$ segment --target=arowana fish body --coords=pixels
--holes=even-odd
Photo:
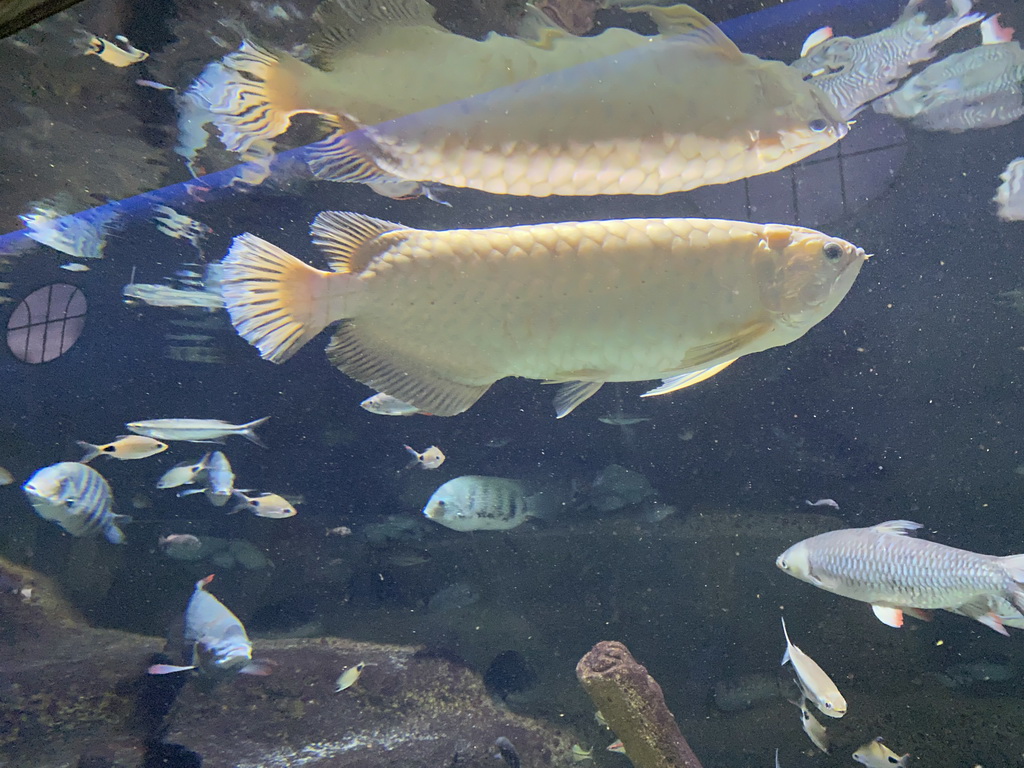
[[[247,233],[236,238],[223,264],[223,296],[235,328],[269,360],[283,362],[331,323],[343,321],[328,349],[328,358],[349,376],[414,407],[442,417],[466,411],[496,381],[509,375],[566,383],[556,398],[557,415],[563,416],[609,381],[666,380],[649,394],[663,394],[711,377],[740,356],[792,342],[835,309],[853,283],[866,256],[862,250],[847,242],[806,228],[699,219],[641,219],[531,225],[480,230],[422,231],[355,214],[324,212],[313,222],[312,237],[331,257],[332,273],[314,269],[273,245]]]

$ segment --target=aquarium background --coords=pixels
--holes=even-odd
[[[243,19],[257,35],[283,45],[306,39],[312,2],[283,4],[284,20],[255,3],[88,2],[1,42],[3,116],[0,122],[0,248],[1,320],[31,291],[56,281],[81,288],[89,302],[84,332],[57,361],[31,366],[0,350],[0,460],[16,481],[0,490],[0,556],[48,578],[90,627],[162,638],[183,609],[197,578],[216,571],[215,594],[246,623],[258,656],[262,639],[330,638],[427,648],[481,676],[495,705],[561,728],[602,766],[621,764],[574,675],[576,661],[598,640],[621,640],[656,678],[693,749],[707,766],[771,766],[776,746],[783,766],[850,764],[853,749],[877,735],[926,766],[1013,765],[1024,755],[1019,726],[1021,642],[949,613],[893,631],[875,621],[866,606],[811,589],[775,569],[774,558],[791,543],[821,531],[905,518],[922,522],[929,539],[980,552],[1007,554],[1024,550],[1021,356],[1024,352],[1022,224],[999,222],[991,199],[1003,168],[1024,146],[1021,123],[959,134],[929,133],[870,112],[840,146],[770,177],[661,197],[519,198],[445,189],[444,201],[391,201],[362,187],[312,181],[285,160],[261,186],[231,185],[231,155],[214,147],[207,158],[212,174],[200,193],[176,153],[174,94],[134,85],[142,77],[182,88],[224,50],[211,40],[220,19]],[[318,339],[283,366],[270,365],[234,333],[224,312],[159,308],[123,300],[128,281],[160,283],[190,263],[219,260],[236,234],[252,231],[311,261],[308,224],[322,210],[351,210],[428,230],[638,216],[724,216],[794,222],[804,201],[801,222],[854,242],[873,255],[840,308],[798,342],[741,360],[707,383],[664,397],[639,399],[648,384],[609,384],[564,420],[554,420],[550,387],[523,380],[500,381],[470,412],[451,418],[380,418],[357,407],[372,391],[330,368]],[[35,515],[18,486],[40,466],[80,458],[75,441],[108,442],[132,420],[166,417],[220,418],[237,424],[265,416],[260,447],[232,436],[225,445],[240,486],[303,497],[296,518],[274,521],[212,508],[201,495],[182,498],[153,484],[175,462],[198,459],[207,447],[175,442],[167,453],[139,462],[95,461],[112,487],[118,511],[133,515],[124,548],[72,537]],[[462,474],[496,475],[578,489],[591,488],[611,464],[644,476],[654,493],[614,511],[576,510],[506,532],[457,533],[425,521],[420,510],[438,484]],[[903,4],[878,2],[695,3],[747,52],[792,61],[808,33],[827,23],[853,37],[890,25]],[[851,703],[851,716],[830,723],[832,754],[819,754],[803,734],[778,662],[784,648],[777,621],[782,608],[795,641],[834,674]],[[70,259],[25,238],[18,217],[40,199],[60,200],[70,213],[106,205],[118,213],[101,258],[79,273],[59,269]],[[167,558],[156,542],[172,532],[247,541],[257,552],[226,567]],[[124,34],[151,58],[122,71],[80,54],[67,42],[76,25],[104,35]],[[12,706],[4,718],[11,766],[58,730],[96,734],[70,711],[37,728]],[[148,207],[167,204],[213,228],[201,250],[155,231]],[[1011,676],[947,686],[936,676],[964,663],[992,664]],[[442,447],[448,459],[438,471],[407,470],[405,445]],[[716,688],[747,681],[757,702],[731,711],[716,704]],[[992,2],[976,6],[1024,30],[1023,8]],[[149,657],[115,659],[125,678],[140,676]],[[570,763],[569,751],[529,758],[529,765]],[[597,417],[623,413],[647,419],[631,425],[604,424]],[[37,639],[36,663],[47,663],[46,632]],[[839,510],[805,506],[818,498],[836,499]],[[958,36],[943,51],[969,46]],[[479,735],[487,748],[500,733]],[[620,23],[612,10],[599,23]]]

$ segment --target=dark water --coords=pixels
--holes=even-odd
[[[1023,550],[1022,524],[1022,314],[999,295],[1021,288],[1022,225],[998,222],[991,201],[998,175],[1024,144],[1021,123],[955,135],[899,127],[902,158],[865,165],[867,198],[841,207],[841,181],[825,174],[820,193],[834,212],[813,225],[875,254],[838,310],[794,344],[743,359],[709,382],[667,397],[638,400],[648,384],[611,384],[563,421],[553,419],[550,388],[528,381],[501,381],[467,413],[451,418],[383,419],[356,407],[371,391],[330,368],[318,339],[282,367],[265,363],[233,332],[225,314],[125,305],[120,292],[135,268],[137,282],[161,282],[197,255],[187,242],[166,238],[131,204],[88,273],[59,270],[68,259],[38,246],[9,257],[3,294],[15,300],[54,280],[80,286],[90,301],[85,334],[63,358],[33,367],[0,353],[0,460],[17,482],[0,490],[0,555],[53,577],[92,625],[159,636],[182,610],[196,578],[216,569],[218,595],[256,635],[294,632],[394,643],[428,642],[469,662],[513,708],[549,719],[567,711],[585,734],[590,714],[572,676],[575,661],[598,639],[621,639],[660,680],[671,708],[695,728],[694,747],[714,765],[769,765],[774,746],[783,746],[783,765],[810,765],[809,745],[785,701],[729,718],[711,704],[716,682],[759,673],[775,675],[782,639],[774,634],[781,604],[820,664],[840,671],[867,716],[862,726],[837,724],[838,748],[814,764],[839,765],[879,727],[896,750],[930,754],[943,766],[982,763],[987,741],[985,704],[974,704],[962,733],[941,731],[935,710],[912,710],[922,677],[963,661],[994,659],[1008,668],[1024,664],[1018,635],[1006,639],[950,613],[898,633],[876,624],[865,606],[818,592],[772,569],[774,555],[801,537],[805,499],[837,499],[836,525],[862,526],[900,517],[921,521],[934,541],[1001,555]],[[190,176],[174,152],[174,102],[164,93],[132,86],[135,77],[152,77],[183,88],[220,52],[208,42],[218,11],[88,0],[60,19],[0,46],[12,76],[0,88],[11,108],[1,121],[0,194],[6,230],[33,201],[70,192],[75,210],[186,182]],[[172,463],[199,458],[206,447],[183,444],[144,462],[97,461],[122,512],[134,515],[125,548],[86,546],[35,515],[17,486],[42,465],[80,458],[73,441],[107,442],[133,420],[173,416],[218,418],[238,423],[270,415],[259,433],[267,449],[230,437],[225,448],[241,486],[304,496],[295,519],[267,520],[211,508],[201,496],[179,499],[153,484]],[[308,259],[308,224],[321,210],[351,210],[428,229],[622,217],[707,215],[705,199],[692,192],[648,198],[512,198],[446,189],[447,207],[428,200],[390,201],[358,185],[315,183],[286,174],[259,188],[215,190],[200,202],[172,190],[169,204],[214,228],[202,250],[215,261],[241,231],[255,232]],[[675,514],[655,524],[637,507],[607,513],[579,512],[505,533],[458,533],[424,522],[419,511],[435,487],[457,475],[480,474],[589,485],[611,463],[642,473]],[[791,60],[807,33],[827,22],[844,34],[861,35],[892,23],[901,4],[864,2],[840,9],[807,3],[783,17],[737,3],[703,7],[748,52]],[[171,532],[249,541],[274,567],[183,563],[161,554],[156,539]],[[64,41],[75,22],[107,37],[122,31],[152,58],[128,74],[76,57]],[[210,333],[219,363],[190,363],[167,358],[168,334]],[[406,471],[403,445],[443,447],[449,458],[437,472]],[[951,711],[981,697],[1019,697],[1015,685],[940,690]],[[649,419],[624,429],[596,419],[619,410]],[[1004,12],[1004,26],[1024,26],[1020,7],[980,4],[980,10]],[[743,527],[698,522],[724,512],[741,514]],[[210,330],[175,326],[180,319],[214,322]],[[267,24],[291,45],[304,36]],[[345,525],[352,537],[326,536],[325,530]],[[4,251],[18,249],[18,236],[7,236]]]

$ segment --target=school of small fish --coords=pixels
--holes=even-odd
[[[1024,50],[998,18],[974,11],[971,0],[949,0],[949,14],[930,23],[920,0],[910,0],[893,25],[859,38],[836,36],[831,25],[811,33],[791,65],[744,53],[715,24],[691,7],[618,3],[625,14],[643,14],[655,35],[609,26],[586,38],[564,31],[593,25],[566,17],[548,1],[531,7],[535,40],[494,34],[476,41],[443,28],[426,0],[330,0],[316,10],[314,37],[289,52],[247,38],[207,66],[186,91],[140,78],[137,86],[168,92],[179,113],[178,153],[195,176],[212,126],[224,147],[244,161],[232,184],[255,186],[270,176],[275,143],[302,113],[319,117],[319,139],[301,151],[301,161],[316,180],[362,184],[395,202],[422,196],[442,203],[444,186],[526,197],[665,194],[748,179],[789,167],[843,140],[866,107],[928,131],[961,132],[999,127],[1024,117]],[[269,361],[282,364],[329,328],[329,363],[375,392],[358,404],[372,415],[449,417],[465,412],[502,378],[525,378],[556,385],[554,415],[564,418],[610,382],[659,381],[643,397],[670,394],[713,378],[742,357],[797,342],[840,306],[870,255],[852,242],[805,227],[709,218],[629,218],[438,230],[416,229],[351,211],[321,211],[309,231],[330,268],[319,270],[257,234],[238,232],[222,261],[208,265],[202,250],[212,227],[162,203],[151,208],[157,231],[192,245],[200,254],[164,284],[126,283],[124,299],[159,307],[225,310],[237,334]],[[939,609],[970,618],[1003,635],[1024,626],[1024,555],[990,556],[914,537],[920,523],[892,520],[867,527],[835,530],[794,543],[775,560],[780,570],[823,591],[868,604],[881,623],[901,628],[906,614],[925,619]],[[237,424],[216,419],[162,418],[125,423],[129,433],[99,445],[77,440],[84,456],[37,469],[21,487],[35,513],[72,535],[123,544],[130,516],[118,514],[98,456],[131,463],[171,451],[176,443],[222,444],[235,435],[263,447],[255,431],[268,417]],[[543,483],[497,476],[457,475],[439,484],[421,509],[423,518],[458,533],[505,532],[551,520],[571,501]],[[243,622],[209,591],[212,574],[194,583],[181,635],[167,643],[172,662],[149,665],[151,676],[187,672],[211,686],[240,674],[269,675],[272,664],[257,660]],[[181,498],[201,494],[211,506],[271,520],[293,518],[300,498],[242,487],[223,449],[165,468],[154,485]],[[70,215],[50,201],[20,216],[30,238],[77,260],[100,259],[118,216],[107,208]],[[784,656],[795,676],[802,729],[817,749],[829,753],[831,737],[812,709],[830,718],[844,718],[849,706],[832,677],[791,639],[783,617]],[[222,549],[251,569],[273,564],[234,540],[167,532],[155,545],[166,557],[195,561]],[[122,34],[108,40],[85,32],[73,47],[117,69],[149,59]],[[1004,170],[994,201],[1003,222],[1024,220],[1024,156]],[[868,768],[909,765],[878,736],[851,756]],[[380,562],[397,567],[426,566],[431,553],[408,545],[379,552]],[[405,443],[409,469],[439,470],[448,457],[434,444],[421,451]],[[982,35],[980,45],[937,59],[944,43],[964,30]],[[597,417],[598,422],[627,429],[653,418],[620,409]],[[335,694],[355,688],[368,664],[359,660],[336,677]],[[502,735],[493,746],[509,768],[521,768],[518,750]],[[593,749],[574,744],[572,761],[593,761]],[[835,499],[822,498],[804,505],[840,510]],[[326,527],[326,536],[349,537],[351,527]],[[90,267],[74,260],[59,267],[80,274]],[[596,480],[587,503],[602,509]],[[15,480],[0,466],[0,487]],[[620,738],[605,750],[626,754]],[[657,522],[677,510],[662,504]]]

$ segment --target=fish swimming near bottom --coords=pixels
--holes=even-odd
[[[802,227],[699,219],[639,219],[544,224],[476,230],[423,231],[352,213],[323,212],[312,223],[312,239],[329,254],[332,271],[314,269],[278,247],[248,233],[236,237],[222,264],[222,294],[235,329],[268,360],[281,364],[332,323],[341,321],[327,350],[328,358],[344,373],[411,406],[441,417],[465,412],[499,379],[515,376],[563,384],[555,399],[557,416],[565,416],[608,381],[664,380],[646,395],[666,394],[710,378],[741,356],[794,342],[831,313],[850,289],[866,257],[861,249],[845,241]]]
[[[796,543],[777,558],[776,565],[790,575],[832,593],[869,603],[878,619],[890,626],[902,627],[904,611],[923,619],[931,609],[943,609],[966,615],[1005,635],[1004,612],[995,606],[1003,605],[1017,615],[1024,610],[1024,554],[1001,557],[977,553],[911,537],[907,534],[922,527],[919,523],[895,519],[871,527],[831,531]]]
[[[38,470],[22,487],[34,509],[43,518],[54,522],[74,537],[80,537],[101,534],[111,543],[120,544],[125,542],[125,536],[118,526],[133,520],[130,516],[115,514],[112,510],[113,503],[110,488],[106,481],[98,472],[87,465],[76,462],[62,462]]]
[[[805,698],[813,702],[822,713],[834,718],[841,718],[847,713],[847,703],[835,684],[819,665],[803,651],[792,643],[788,635],[784,618],[782,624],[786,645],[786,650],[782,659],[782,665],[790,662],[797,675],[799,685],[803,692]]]
[[[906,768],[909,761],[910,755],[906,754],[901,757],[886,746],[883,742],[882,737],[878,737],[859,748],[852,756],[855,761],[871,768]]]
[[[424,516],[448,528],[459,531],[490,530],[507,530],[517,527],[531,517],[544,517],[554,508],[546,494],[527,495],[525,484],[516,480],[498,477],[476,476],[461,476],[448,481],[435,490],[423,510]]]
[[[156,664],[149,667],[148,672],[155,675],[194,670],[215,682],[238,673],[256,675],[266,675],[270,672],[268,663],[252,660],[252,644],[241,621],[215,597],[206,591],[206,587],[214,578],[210,575],[197,582],[185,613],[184,639],[191,652],[191,664],[181,665]]]

